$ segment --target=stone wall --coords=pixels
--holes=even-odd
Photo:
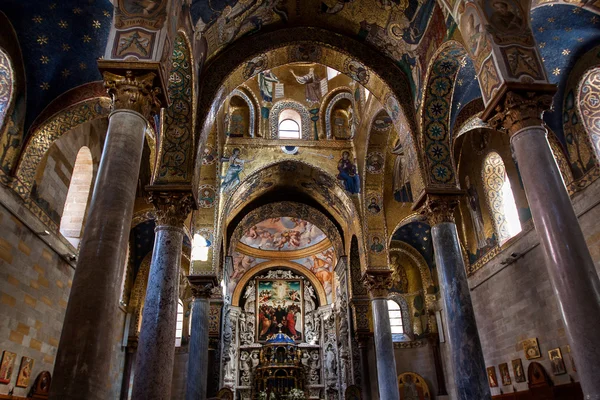
[[[46,370],[52,371],[73,276],[75,270],[5,208],[0,204],[0,350],[16,353],[17,357],[10,384],[0,386],[0,394],[7,394],[9,389],[15,386],[21,357],[26,356],[34,359],[34,363],[30,387],[39,372]],[[29,388],[15,388],[14,395],[25,396]]]
[[[426,340],[424,340],[424,345],[420,347],[402,349],[398,348],[394,349],[397,373],[399,375],[405,372],[413,372],[422,376],[426,381],[432,396],[437,395],[437,381],[435,367],[432,350]]]
[[[38,220],[23,207],[18,205],[19,200],[5,190],[0,191],[0,351],[9,351],[17,354],[10,384],[0,386],[0,394],[6,394],[14,387],[14,396],[25,396],[33,384],[35,377],[42,371],[47,370],[52,373],[75,268],[60,256],[68,251],[59,238],[50,234],[41,239],[35,232],[42,232],[44,228]],[[112,363],[110,371],[105,372],[112,378],[111,398],[118,398],[122,378],[124,354],[121,346],[122,338],[122,329],[111,340]],[[15,388],[20,363],[23,356],[31,358],[35,361],[28,388]],[[125,313],[120,309],[116,309],[114,316],[123,326]]]
[[[558,303],[549,279],[542,250],[535,230],[531,229],[469,279],[477,322],[485,358],[486,366],[496,366],[500,386],[501,380],[498,369],[499,363],[508,363],[512,382],[512,385],[491,389],[493,394],[500,394],[500,388],[505,392],[512,391],[512,386],[519,390],[527,390],[527,383],[515,383],[511,361],[520,357],[526,372],[530,361],[526,361],[521,342],[528,338],[538,338],[542,357],[534,360],[541,363],[551,375],[555,384],[564,384],[570,382],[570,375],[577,381],[578,377],[573,368],[567,349],[568,342]],[[573,203],[596,266],[597,271],[600,271],[600,225],[596,222],[600,220],[600,179],[574,198]],[[552,376],[548,351],[557,347],[561,348],[567,371],[564,375]],[[509,257],[513,252],[521,257],[511,263]],[[509,259],[507,264],[501,264]]]

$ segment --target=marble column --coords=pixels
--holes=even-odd
[[[436,369],[437,392],[438,396],[444,396],[448,395],[446,387],[445,377],[440,349],[439,337],[437,331],[430,334],[428,340],[430,345],[432,349],[432,353],[434,361],[435,371]]]
[[[155,73],[151,73],[141,76],[134,76],[129,70],[125,77],[105,72],[105,82],[113,101],[113,111],[110,115],[108,129],[85,226],[54,368],[50,399],[57,400],[81,399],[100,400],[114,397],[115,383],[111,372],[118,368],[112,361],[123,327],[119,309],[120,286],[126,257],[126,251],[142,155],[144,136],[150,114],[157,104],[154,94]]]
[[[149,275],[136,360],[135,374],[132,395],[132,400],[166,400],[171,398],[171,387],[174,363],[177,308],[179,293],[179,275],[182,253],[184,221],[192,209],[193,201],[191,194],[187,191],[177,192],[153,192],[151,199],[157,209],[156,234]]]
[[[371,389],[369,371],[368,353],[369,341],[369,336],[364,335],[360,335],[358,338],[360,357],[360,366],[361,388],[362,399],[369,399],[371,396]]]
[[[600,281],[568,193],[548,142],[546,129],[542,125],[541,113],[551,105],[552,98],[550,94],[520,93],[508,92],[503,110],[497,117],[511,136],[511,145],[518,164],[525,191],[531,210],[535,226],[545,258],[545,263],[557,298],[571,348],[577,364],[578,374],[585,399],[600,400],[600,341],[597,336],[600,331]]]
[[[478,332],[467,279],[465,267],[453,214],[458,202],[457,196],[427,195],[424,211],[432,227],[431,231],[436,263],[439,276],[443,300],[448,322],[448,338],[451,361],[454,369],[457,394],[459,400],[470,400],[474,399],[483,400],[492,399],[487,379],[484,358]]]
[[[186,400],[205,400],[207,396],[208,360],[209,352],[209,329],[210,299],[211,291],[214,286],[214,282],[207,282],[200,277],[196,276],[187,276],[191,285],[194,298],[192,305],[191,333],[189,345],[188,367],[186,387]]]
[[[394,352],[387,300],[388,292],[392,284],[391,270],[369,270],[363,277],[363,282],[367,288],[370,294],[373,317],[375,349],[376,351],[377,367],[379,394],[381,399],[392,400],[399,400],[399,393]]]

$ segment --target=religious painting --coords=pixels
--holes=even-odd
[[[511,385],[512,382],[511,379],[509,372],[508,364],[507,363],[503,363],[499,365],[499,370],[502,381],[502,385],[504,386]]]
[[[0,383],[5,384],[11,383],[10,382],[16,358],[16,354],[12,352],[7,351],[3,351],[2,358],[0,362]]]
[[[549,359],[551,363],[551,368],[554,375],[561,375],[566,373],[566,369],[565,365],[560,348],[556,348],[548,351]]]
[[[124,28],[134,26],[140,26],[140,27],[153,30],[160,29],[166,19],[166,9],[167,1],[163,0],[119,0],[118,5],[115,9],[115,27],[120,28]]]
[[[399,104],[397,100],[393,95],[389,94],[385,102],[386,109],[391,117],[393,121],[395,121],[399,118],[401,110]]]
[[[257,312],[257,323],[256,321],[258,341],[263,341],[280,332],[285,334],[295,340],[302,340],[303,322],[303,285],[301,280],[285,279],[259,279],[257,282],[257,298],[256,302]]]
[[[201,185],[199,188],[199,194],[198,201],[199,207],[204,208],[209,208],[213,207],[216,197],[216,191],[213,185]]]
[[[311,271],[322,284],[327,297],[328,302],[333,301],[333,283],[334,272],[333,274],[335,259],[335,254],[332,246],[324,251],[316,253],[302,259],[294,260],[293,261],[298,264],[303,265]]]
[[[28,357],[22,357],[18,376],[16,384],[17,387],[27,387],[29,383],[33,368],[34,360]]]
[[[156,33],[147,31],[140,29],[134,29],[126,31],[117,31],[116,37],[114,42],[113,55],[116,58],[125,58],[128,56],[133,56],[139,59],[151,59],[154,46],[155,38]]]
[[[255,266],[268,260],[262,259],[238,252],[239,251],[234,251],[232,255],[233,267],[229,279],[228,288],[233,292],[237,283],[242,277],[245,273]]]
[[[221,161],[230,163],[224,176],[222,176],[221,189],[225,192],[229,192],[233,190],[240,182],[240,174],[243,170],[245,163],[254,161],[252,160],[246,160],[241,158],[241,150],[238,148],[234,148],[231,155],[229,156],[222,157]]]
[[[404,151],[404,147],[399,139],[391,151],[396,157],[394,161],[393,176],[393,183],[392,181],[394,198],[397,202],[412,203],[413,199],[409,169],[406,152]]]
[[[385,249],[385,245],[381,242],[381,238],[379,236],[375,235],[371,237],[370,247],[370,251],[374,253],[381,253]]]
[[[382,199],[380,194],[376,193],[371,193],[368,197],[368,202],[367,209],[370,213],[375,215],[380,213],[382,209]]]
[[[262,99],[266,102],[273,102],[274,95],[273,90],[274,84],[280,83],[280,82],[276,75],[270,70],[266,70],[258,74],[258,80],[260,92]]]
[[[427,384],[423,377],[415,373],[409,372],[398,375],[398,385],[400,397],[400,400],[428,400],[432,398]]]
[[[343,151],[342,156],[338,163],[338,172],[337,179],[341,180],[346,191],[352,194],[356,194],[360,192],[360,181],[357,169],[355,164],[350,158],[350,153],[347,151]]]
[[[322,94],[321,87],[321,81],[319,77],[316,73],[314,68],[312,66],[307,73],[303,75],[297,75],[291,68],[289,71],[294,77],[298,83],[305,86],[305,98],[307,103],[312,104],[317,104],[320,102]]]
[[[538,340],[537,338],[531,338],[523,341],[523,349],[527,360],[536,359],[541,357],[541,355]]]
[[[490,53],[491,49],[482,24],[481,23],[480,17],[476,7],[469,3],[466,8],[460,19],[461,31],[463,32],[469,52],[476,61],[477,66],[481,61],[480,55],[483,57]]]
[[[467,199],[467,204],[477,245],[477,249],[485,248],[488,244],[486,238],[482,212],[478,193],[476,187],[472,185],[469,176],[465,175],[465,184]]]
[[[252,226],[243,234],[240,241],[244,244],[260,250],[267,250],[286,251],[299,250],[313,245],[319,243],[326,238],[325,233],[311,222],[299,218],[291,217],[278,217],[266,219]]]
[[[369,173],[374,174],[378,174],[382,172],[384,164],[384,157],[382,153],[378,152],[372,152],[367,155],[367,161],[366,168]]]
[[[217,150],[208,145],[206,145],[203,150],[202,160],[202,164],[205,165],[210,165],[214,164],[217,160],[218,158],[218,154]]]
[[[347,59],[344,64],[345,75],[346,73],[349,77],[363,85],[367,84],[369,80],[369,71],[364,65],[357,61],[351,59]]]
[[[492,366],[491,367],[487,367],[486,372],[487,370],[487,374],[489,385],[489,386],[493,388],[498,387],[498,382],[495,368],[496,367]]]
[[[531,45],[531,32],[528,28],[527,20],[521,7],[518,1],[514,0],[495,0],[491,1],[482,1],[482,7],[489,23],[486,27],[487,31],[493,36],[495,41],[499,44],[517,43],[525,45]]]
[[[573,371],[576,372],[577,372],[577,370],[571,350],[570,345],[567,345],[566,348],[569,355],[569,357]]]
[[[392,125],[393,121],[392,120],[387,114],[388,113],[382,112],[384,113],[379,114],[375,119],[372,126],[374,130],[380,132],[384,132],[390,129]]]
[[[260,54],[249,61],[248,61],[244,67],[243,76],[245,80],[246,80],[261,72],[266,70],[268,66],[268,58],[266,54]]]
[[[525,382],[526,380],[521,359],[519,358],[520,359],[512,360],[512,366],[515,379],[515,382],[520,383]]]

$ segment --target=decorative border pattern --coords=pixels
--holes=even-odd
[[[300,103],[290,100],[282,100],[273,105],[270,114],[270,121],[271,139],[278,139],[278,126],[279,114],[286,109],[291,109],[296,111],[300,114],[301,122],[302,139],[307,140],[311,140],[311,128],[310,115],[307,109]]]

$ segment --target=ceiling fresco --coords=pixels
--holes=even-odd
[[[33,121],[48,104],[62,93],[77,86],[93,81],[102,80],[96,62],[104,53],[112,20],[113,6],[109,0],[95,0],[89,1],[67,0],[52,2],[23,1],[15,0],[3,0],[0,4],[0,11],[5,13],[12,23],[18,37],[23,57],[27,84],[27,99],[28,103],[25,124],[25,132],[29,129]]]
[[[299,218],[287,217],[277,217],[265,220],[254,225],[244,233],[240,240],[240,242],[253,248],[261,250],[283,251],[298,250],[303,249],[317,244],[326,238],[325,234],[316,226],[310,222]]]
[[[401,227],[393,234],[392,239],[406,243],[415,248],[423,257],[427,263],[427,264],[431,271],[435,267],[435,261],[433,251],[433,245],[431,235],[431,228],[426,222],[411,222]]]

